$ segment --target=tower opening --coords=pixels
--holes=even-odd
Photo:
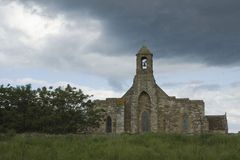
[[[141,59],[141,63],[142,69],[147,69],[147,58],[146,57],[142,57]]]

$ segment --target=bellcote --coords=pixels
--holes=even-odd
[[[145,46],[142,46],[138,52],[137,55],[152,55],[152,54],[149,49]]]
[[[136,73],[139,74],[152,74],[153,72],[153,65],[152,56],[153,56],[149,49],[145,46],[143,46],[136,55],[137,57],[136,59],[137,63],[136,61],[137,66]]]

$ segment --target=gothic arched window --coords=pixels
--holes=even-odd
[[[108,116],[106,120],[106,133],[111,133],[112,131],[112,120],[110,116]]]
[[[147,58],[146,57],[142,57],[141,59],[141,63],[142,69],[147,69]]]

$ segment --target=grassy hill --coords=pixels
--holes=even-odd
[[[18,135],[12,137],[4,135],[0,135],[0,160],[156,160],[232,160],[240,160],[240,135],[196,135],[192,136],[186,135],[145,134],[143,135],[91,135],[87,136],[81,135],[52,135],[30,134],[24,134]]]

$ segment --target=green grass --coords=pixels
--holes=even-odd
[[[240,135],[196,135],[192,136],[186,135],[174,135],[156,134],[134,135],[91,135],[87,136],[81,135],[58,135],[25,134],[21,135],[17,135],[13,137],[1,135],[0,138],[0,160],[156,160],[231,160],[240,160]]]

